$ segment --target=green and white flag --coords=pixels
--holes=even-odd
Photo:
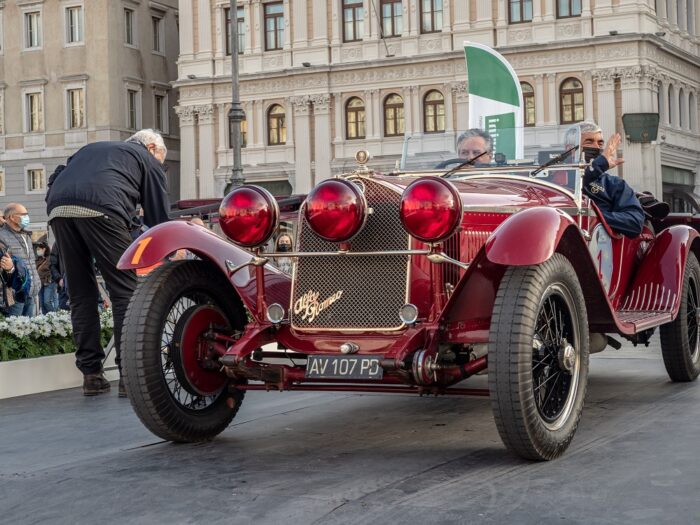
[[[501,54],[486,45],[470,42],[464,42],[467,71],[469,102],[469,128],[478,128],[488,131],[494,139],[494,153],[504,153],[507,159],[522,159],[524,155],[523,120],[523,100],[521,88],[517,75],[512,67]]]

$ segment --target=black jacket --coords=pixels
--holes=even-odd
[[[63,277],[63,273],[61,267],[59,252],[57,244],[55,242],[49,256],[50,265],[49,265],[51,276],[52,282],[58,283]]]
[[[105,141],[86,145],[69,158],[65,167],[59,166],[49,179],[49,188],[46,198],[48,214],[57,206],[68,205],[78,205],[121,218],[128,225],[136,212],[137,204],[141,204],[144,210],[144,222],[150,227],[168,220],[168,202],[165,175],[161,165],[155,157],[150,154],[144,145],[134,142],[109,142]]]
[[[596,203],[605,219],[612,230],[631,238],[637,237],[641,233],[645,219],[645,215],[641,205],[638,200],[633,189],[621,178],[605,173],[609,167],[608,160],[602,154],[592,161],[590,167],[586,169],[583,180],[583,192]]]

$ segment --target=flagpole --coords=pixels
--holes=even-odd
[[[233,162],[230,179],[225,189],[225,194],[229,192],[232,188],[243,185],[244,181],[241,157],[241,134],[240,125],[245,115],[240,103],[239,91],[239,65],[238,56],[239,52],[237,22],[237,4],[236,0],[230,0],[230,26],[231,74],[232,102],[231,108],[228,115],[231,146],[233,153]]]

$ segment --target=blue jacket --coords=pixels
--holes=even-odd
[[[13,290],[15,302],[22,303],[26,301],[29,290],[31,286],[31,275],[28,271],[24,261],[20,258],[13,255],[11,257],[15,268],[12,273],[8,273],[0,269],[0,308],[7,308],[7,287]]]
[[[586,170],[583,179],[583,191],[599,208],[603,216],[613,231],[631,238],[637,237],[641,233],[645,219],[645,215],[641,205],[635,194],[634,190],[621,178],[606,173],[609,165],[605,156],[601,155],[594,159]]]

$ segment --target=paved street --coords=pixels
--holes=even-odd
[[[141,426],[126,400],[117,399],[116,389],[107,397],[83,398],[78,389],[0,401],[0,522],[10,524],[61,523],[216,523],[323,524],[574,523],[700,523],[700,384],[670,384],[657,348],[635,350],[626,348],[593,356],[587,405],[576,437],[565,457],[550,463],[527,463],[505,451],[497,434],[487,399],[421,398],[401,396],[250,392],[234,424],[211,444],[176,445],[159,441]],[[484,384],[485,377],[478,377],[473,384]]]

